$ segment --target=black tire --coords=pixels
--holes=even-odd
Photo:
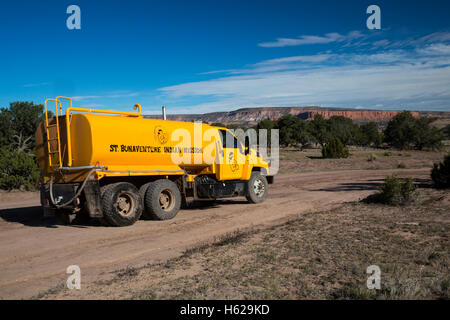
[[[152,182],[148,187],[145,196],[145,207],[147,212],[152,219],[159,220],[166,220],[174,218],[178,212],[180,208],[181,204],[181,194],[176,184],[170,180],[166,179],[162,179]]]
[[[102,186],[102,193],[103,219],[106,224],[112,226],[128,226],[134,224],[141,216],[143,210],[142,201],[137,188],[132,184],[124,182],[120,182]]]
[[[260,174],[260,172],[254,171],[251,175],[250,179],[248,180],[247,187],[247,193],[246,197],[249,202],[254,204],[263,202],[266,198],[268,193],[268,183],[266,177]]]
[[[103,217],[98,219],[101,224],[101,225],[109,227],[112,226],[104,217],[103,215]],[[104,187],[106,186],[104,186],[100,188],[100,193],[102,200],[103,198],[104,192],[106,188]]]
[[[142,199],[143,210],[141,219],[149,220],[153,219],[153,218],[149,212],[145,205],[145,196],[148,188],[150,184],[154,183],[153,182],[149,182],[144,184],[139,188],[139,193]]]

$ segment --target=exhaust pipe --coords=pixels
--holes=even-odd
[[[166,110],[165,106],[162,106],[162,114],[163,120],[166,120]]]

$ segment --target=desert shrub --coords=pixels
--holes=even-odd
[[[389,145],[399,149],[408,149],[414,142],[414,135],[416,121],[410,112],[406,111],[400,113],[390,120],[384,132],[384,136],[385,140]]]
[[[428,117],[421,117],[416,120],[415,141],[414,139],[415,144],[415,148],[421,150],[441,150],[443,146],[442,141],[445,137],[441,130],[431,124],[436,120],[436,118]]]
[[[443,162],[439,163],[435,163],[431,172],[431,177],[433,181],[435,186],[438,188],[450,188],[450,153],[444,157],[444,158]]]
[[[214,123],[210,124],[211,126],[224,127],[225,127],[225,124],[224,124],[220,122],[212,122]]]
[[[286,146],[300,144],[303,146],[309,144],[314,140],[310,132],[310,125],[308,121],[302,120],[297,117],[288,114],[278,119],[274,128],[279,129],[279,134],[280,144]],[[264,125],[264,123],[260,122],[261,125]]]
[[[401,169],[405,169],[406,168],[406,164],[402,162],[400,162],[399,164],[398,162],[397,168]]]
[[[447,124],[442,130],[443,133],[446,138],[446,139],[450,139],[450,124]]]
[[[342,116],[333,116],[326,120],[328,123],[329,139],[338,138],[344,146],[356,144],[359,144],[362,139],[362,135],[360,127],[354,123],[353,123],[352,119]]]
[[[34,156],[28,153],[16,151],[11,151],[7,148],[0,148],[0,189],[8,190],[17,189],[22,189],[31,190],[35,189],[40,173],[39,169],[35,161]]]
[[[392,156],[392,152],[388,151],[386,151],[385,153],[384,151],[384,156],[386,156],[387,157]]]
[[[376,160],[377,158],[378,157],[374,154],[370,154],[368,157],[367,161],[371,162]]]
[[[349,156],[349,152],[347,148],[343,145],[339,138],[334,138],[336,139],[333,139],[322,148],[322,154],[323,158],[346,158]]]
[[[445,137],[443,132],[431,124],[436,120],[436,118],[426,117],[415,118],[409,111],[405,111],[398,114],[390,120],[384,132],[384,141],[393,147],[404,150],[413,149],[423,150],[427,149],[432,150],[438,150],[442,148],[442,141]]]
[[[375,122],[368,122],[370,123],[363,124],[359,127],[361,135],[359,143],[360,145],[367,146],[374,145],[374,146],[378,147],[382,144],[383,140],[383,136],[381,132],[379,131],[378,124]]]
[[[313,119],[309,123],[309,127],[311,134],[313,137],[315,142],[319,144],[323,147],[330,139],[330,128],[329,121],[325,119],[322,115],[318,114],[316,114]]]
[[[392,205],[401,205],[408,204],[411,200],[416,188],[411,177],[404,180],[400,179],[395,176],[387,176],[385,181],[380,187],[376,196],[376,201],[382,203]]]

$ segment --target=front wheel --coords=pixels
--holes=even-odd
[[[247,187],[247,192],[246,199],[251,203],[261,203],[266,199],[268,191],[268,183],[266,177],[260,174],[260,172],[254,171],[251,175],[250,179],[248,180]]]

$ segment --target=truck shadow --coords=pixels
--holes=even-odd
[[[83,219],[80,221],[76,221],[69,225],[65,225],[64,223],[53,217],[43,217],[43,211],[41,206],[32,206],[28,207],[5,209],[0,210],[0,219],[9,223],[16,223],[32,227],[56,228],[63,226],[68,226],[78,228],[99,227],[103,226],[98,219]],[[235,204],[242,204],[249,203],[245,200],[233,199],[228,200],[220,199],[222,200],[210,201],[195,201],[186,208],[181,208],[181,210],[186,210],[190,211],[199,210],[203,210],[220,207],[224,205]]]
[[[6,222],[24,224],[22,225],[37,227],[43,227],[56,228],[58,223],[55,218],[43,218],[42,206],[30,206],[32,207],[27,207],[8,209],[4,209],[0,210],[0,218]]]
[[[358,182],[342,183],[336,186],[331,187],[327,188],[314,189],[309,191],[323,191],[328,192],[363,191],[378,190],[381,184],[386,180],[382,178],[380,179],[371,179],[364,182]],[[429,188],[433,186],[430,179],[415,178],[414,183],[417,187],[422,188]]]
[[[182,210],[189,210],[187,211],[194,210],[205,210],[214,208],[218,208],[224,205],[237,204],[248,204],[248,201],[241,199],[221,199],[219,200],[214,200],[194,201],[190,203],[187,207],[182,207],[181,211]]]
[[[379,187],[384,181],[384,179],[375,179],[365,182],[358,182],[342,183],[338,185],[331,187],[317,189],[309,190],[312,191],[324,191],[329,192],[358,191],[373,190],[377,190]]]
[[[16,223],[21,224],[26,226],[35,227],[58,228],[58,226],[63,226],[65,224],[52,217],[43,217],[43,211],[41,206],[32,206],[30,207],[15,208],[9,209],[4,209],[0,210],[0,218],[5,221],[11,223]],[[102,225],[98,221],[91,219],[91,220],[80,222],[82,223],[75,223],[70,225],[71,227],[84,228],[91,226],[98,226]]]

